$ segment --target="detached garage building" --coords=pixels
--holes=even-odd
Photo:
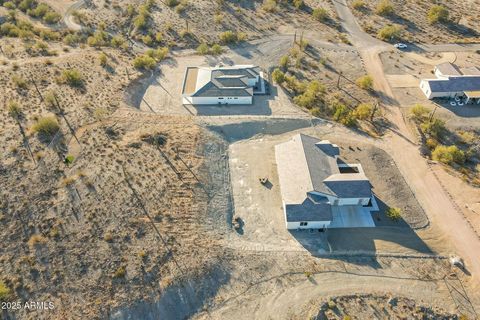
[[[265,87],[260,68],[252,65],[238,65],[227,67],[188,67],[185,74],[182,92],[182,104],[203,105],[230,104],[252,104],[254,94],[260,94],[265,92]]]
[[[297,134],[290,140],[275,146],[275,154],[279,179],[286,225],[287,229],[321,229],[329,227],[333,219],[332,210],[339,206],[369,206],[372,196],[371,185],[360,164],[345,164],[339,158],[339,149],[337,145],[331,143],[327,140],[322,140],[302,134]]]
[[[419,86],[428,99],[439,98],[450,98],[465,97],[465,103],[475,103],[480,104],[480,69],[473,67],[460,69],[456,66],[447,62],[439,65],[434,68],[434,72],[437,78],[435,79],[422,79]]]

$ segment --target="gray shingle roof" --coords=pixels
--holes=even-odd
[[[286,212],[286,220],[289,222],[317,221],[332,221],[332,214],[331,205],[327,203],[316,203],[312,202],[309,198],[306,198],[304,202],[300,204],[288,204],[285,206]]]
[[[191,95],[197,97],[234,97],[253,96],[253,88],[248,83],[248,79],[254,79],[260,72],[260,67],[242,67],[236,68],[228,67],[224,68],[220,67],[218,69],[212,68],[210,76],[210,81]]]
[[[466,76],[464,77],[451,77],[447,80],[434,79],[430,79],[426,80],[428,83],[432,92],[454,92],[471,91],[475,91],[480,90],[480,76]]]

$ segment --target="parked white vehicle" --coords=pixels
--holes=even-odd
[[[401,49],[406,49],[407,47],[407,45],[403,43],[397,43],[393,46],[396,48]]]

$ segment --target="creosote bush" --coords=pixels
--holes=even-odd
[[[401,39],[403,29],[398,25],[387,25],[378,31],[377,35],[379,39],[386,41],[393,41]]]
[[[57,120],[54,116],[47,116],[39,119],[37,121],[33,126],[32,128],[33,132],[50,137],[56,134],[60,128],[59,124]]]
[[[83,86],[84,82],[83,77],[79,70],[72,68],[74,69],[70,69],[62,71],[61,79],[60,79],[62,83],[65,83],[73,87],[79,87]]]
[[[2,281],[0,281],[0,301],[5,302],[3,301],[7,301],[10,297],[12,293],[9,287]]]
[[[430,8],[430,9],[427,15],[427,19],[430,24],[440,23],[444,23],[448,22],[449,17],[449,13],[448,9],[441,5],[435,5]]]
[[[155,59],[150,56],[146,55],[140,55],[135,58],[133,62],[133,65],[136,69],[149,70],[153,69],[155,67],[156,63]]]
[[[373,79],[370,75],[366,75],[357,79],[356,82],[358,86],[365,90],[372,90],[373,88]]]
[[[384,16],[392,15],[394,12],[394,8],[392,3],[388,0],[381,0],[378,4],[375,11],[378,14]]]
[[[432,158],[437,161],[450,165],[454,163],[462,165],[466,161],[465,153],[456,146],[453,145],[451,146],[438,145],[432,153]]]
[[[326,9],[322,8],[315,8],[312,14],[315,19],[322,22],[326,21],[329,17],[328,11]]]

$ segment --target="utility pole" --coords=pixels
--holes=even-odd
[[[429,118],[429,122],[431,122],[438,106],[436,105]]]
[[[339,87],[340,83],[340,79],[342,75],[342,71],[340,71],[340,73],[338,75],[337,84],[337,88],[340,88],[340,85]]]

